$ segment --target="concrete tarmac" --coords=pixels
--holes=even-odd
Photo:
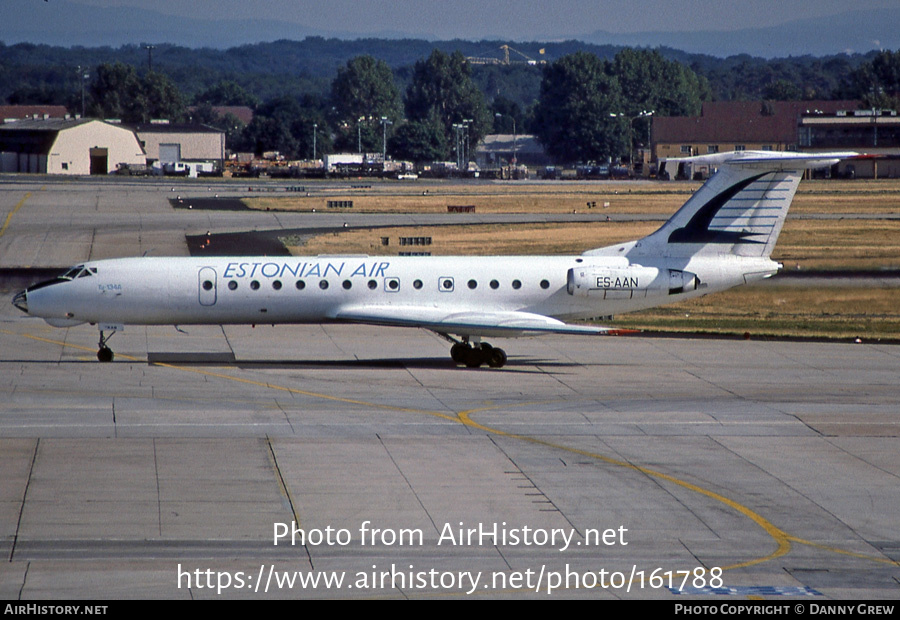
[[[80,261],[145,255],[160,256],[187,256],[189,251],[184,236],[251,231],[283,231],[289,235],[293,230],[338,229],[346,225],[354,227],[473,223],[508,223],[554,221],[599,222],[606,219],[606,213],[575,213],[567,215],[454,213],[434,214],[366,214],[325,208],[328,198],[350,194],[353,183],[322,183],[310,188],[312,194],[321,198],[323,209],[315,213],[245,210],[174,209],[169,200],[196,198],[232,198],[285,195],[285,183],[212,179],[153,178],[136,180],[127,178],[57,178],[33,175],[0,175],[0,268],[69,266]],[[638,219],[665,219],[658,217],[638,216]],[[616,215],[625,220],[635,216]]]
[[[510,354],[504,369],[465,369],[451,364],[446,341],[420,330],[335,325],[204,327],[129,327],[109,341],[117,356],[109,365],[96,362],[97,328],[54,329],[19,312],[0,297],[0,513],[0,598],[7,599],[492,597],[704,599],[740,604],[754,598],[825,603],[831,599],[897,599],[900,592],[900,438],[900,346],[635,337],[552,337],[492,341]],[[150,195],[133,190],[149,213],[112,211],[106,218],[123,224],[129,244],[142,229],[176,249],[178,232],[197,226]],[[0,193],[10,221],[0,243],[5,261],[25,234],[39,240],[40,218],[25,218],[41,192],[62,205],[69,197],[40,188],[13,214],[22,196]],[[89,215],[95,197],[73,198],[72,230]],[[44,222],[45,238],[63,242],[65,223]],[[68,252],[101,251],[101,244],[80,237]],[[82,259],[59,248],[53,265]]]
[[[473,596],[702,597],[723,588],[737,599],[799,595],[822,600],[898,598],[900,434],[900,348],[891,346],[647,338],[540,338],[500,342],[511,356],[503,370],[456,368],[449,360],[444,341],[418,330],[347,326],[188,328],[131,328],[112,339],[117,361],[102,365],[94,359],[96,331],[86,326],[59,331],[27,318],[6,318],[0,325],[0,526],[5,563],[0,570],[0,596],[7,598],[425,597],[471,595],[460,574],[471,570],[481,575]],[[282,577],[300,574],[345,579],[341,587],[275,587],[270,572]],[[275,544],[275,532],[291,531],[291,522],[314,537],[305,545]]]

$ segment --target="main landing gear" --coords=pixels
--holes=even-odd
[[[106,336],[102,330],[100,332],[99,348],[97,353],[97,357],[100,362],[111,362],[114,358],[114,353],[107,345],[108,340],[117,332],[114,331],[107,336]]]
[[[464,365],[470,368],[477,368],[486,363],[489,367],[498,368],[504,366],[507,360],[507,356],[503,349],[492,346],[485,342],[478,343],[474,346],[467,342],[455,342],[452,346],[450,351],[451,357],[455,363]]]

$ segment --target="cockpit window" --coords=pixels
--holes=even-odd
[[[60,276],[59,279],[64,280],[73,280],[79,278],[88,277],[97,274],[97,268],[93,267],[85,268],[84,264],[73,267]]]
[[[73,267],[60,276],[61,279],[72,280],[78,277],[79,273],[84,270],[84,265],[79,265],[74,267]]]

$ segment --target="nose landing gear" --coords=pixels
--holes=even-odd
[[[99,348],[97,353],[97,357],[100,362],[112,362],[114,358],[114,353],[107,345],[108,340],[117,332],[113,331],[107,336],[105,335],[103,329],[100,332]]]

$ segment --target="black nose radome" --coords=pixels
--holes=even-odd
[[[28,312],[27,297],[27,290],[23,290],[15,295],[12,302],[17,308],[26,313]]]

